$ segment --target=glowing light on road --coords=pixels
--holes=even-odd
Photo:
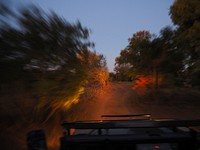
[[[161,75],[160,74],[158,78],[158,76],[156,77],[152,75],[149,75],[145,76],[140,76],[135,82],[135,84],[132,88],[132,90],[137,90],[137,92],[141,95],[145,94],[146,90],[148,87],[152,87],[156,85],[157,86],[162,84],[163,80],[163,76]]]
[[[153,85],[153,81],[152,77],[148,76],[142,76],[136,80],[135,83],[135,84],[132,88],[133,90],[137,90],[140,95],[143,95],[145,93],[146,89],[148,86],[152,86]]]
[[[84,88],[82,87],[78,90],[77,94],[74,95],[70,98],[64,102],[63,106],[66,108],[69,108],[72,107],[70,106],[79,102],[79,98],[82,93],[84,92]]]

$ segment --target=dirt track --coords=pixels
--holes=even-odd
[[[150,101],[147,96],[147,100],[142,100],[138,99],[137,93],[130,88],[134,85],[129,82],[116,82],[110,84],[108,87],[97,99],[88,101],[83,101],[78,104],[69,111],[70,117],[67,119],[71,121],[80,120],[93,120],[102,119],[100,115],[111,114],[135,114],[148,113],[152,114],[152,118],[166,118],[193,119],[200,118],[200,103],[197,96],[195,101],[193,103],[193,99],[188,99],[187,102],[183,101],[177,97],[177,101],[164,101],[162,100]]]
[[[127,82],[112,82],[114,83],[109,83],[108,87],[104,91],[104,92],[95,99],[91,100],[82,100],[66,111],[66,121],[95,120],[100,120],[106,118],[101,118],[101,115],[110,114],[135,114],[148,113],[152,114],[152,118],[168,118],[191,119],[200,119],[200,94],[199,90],[187,89],[162,89],[159,93],[154,93],[149,89],[146,90],[147,94],[142,96],[136,91],[132,90],[133,83]],[[15,124],[9,126],[11,127],[1,128],[3,129],[0,135],[1,145],[4,143],[4,149],[19,150],[26,150],[26,140],[25,136],[28,131],[39,128],[43,128],[40,126],[31,126],[30,127],[28,123],[19,121]],[[61,121],[58,115],[53,118],[48,124],[45,124],[45,129],[48,142],[49,150],[58,150],[59,144],[59,139],[62,134],[62,130],[60,125]],[[62,117],[64,117],[64,113]]]
[[[194,92],[193,90],[187,91],[190,89],[161,89],[161,91],[157,93],[152,94],[150,89],[147,89],[148,94],[142,96],[136,91],[132,90],[133,83],[127,82],[114,82],[109,84],[102,94],[95,99],[91,100],[83,100],[78,103],[71,108],[68,112],[66,120],[69,121],[75,121],[98,120],[107,119],[105,118],[101,118],[101,115],[110,114],[108,115],[114,114],[112,115],[123,114],[151,114],[152,119],[157,118],[163,118],[186,119],[200,119],[200,94],[198,90]],[[200,132],[200,128],[195,128],[198,129]]]

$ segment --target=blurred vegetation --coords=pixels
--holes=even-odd
[[[47,13],[37,7],[32,5],[28,7],[17,10],[13,10],[8,6],[0,2],[0,66],[1,70],[0,81],[0,118],[2,121],[0,125],[2,133],[0,136],[1,144],[3,149],[26,149],[25,144],[20,144],[26,142],[24,138],[27,131],[36,128],[40,128],[44,127],[47,131],[52,131],[47,134],[52,147],[58,144],[59,138],[57,137],[60,124],[67,116],[67,110],[81,98],[89,99],[100,91],[106,84],[108,77],[108,71],[106,65],[106,61],[104,56],[90,50],[95,44],[89,41],[89,29],[82,26],[80,22],[74,24],[67,22],[64,18],[60,17],[53,12]],[[13,134],[17,128],[21,132],[16,134],[16,138],[10,137],[9,133]],[[10,139],[16,147],[8,144]]]
[[[200,85],[200,16],[200,1],[196,0],[186,1],[188,0],[178,0],[174,2],[174,3],[171,7],[170,12],[171,18],[173,22],[176,26],[177,27],[175,31],[178,44],[178,48],[184,51],[185,56],[184,63],[187,67],[185,73],[186,73],[186,77],[191,85]]]
[[[145,30],[134,33],[132,37],[129,39],[129,43],[126,48],[123,49],[120,54],[116,59],[115,68],[115,76],[114,76],[116,80],[136,80],[142,76],[151,76],[152,80],[154,80],[154,87],[169,86],[200,86],[200,17],[200,2],[197,0],[176,0],[170,9],[170,15],[172,20],[174,24],[172,27],[168,26],[162,29],[158,36],[150,33],[150,32]]]
[[[115,73],[108,73],[105,57],[102,55],[90,50],[94,45],[89,39],[90,30],[82,26],[80,22],[72,23],[67,22],[64,18],[60,17],[53,12],[47,13],[35,6],[30,6],[21,9],[15,10],[4,3],[0,3],[0,67],[1,71],[0,78],[0,117],[1,121],[0,126],[0,140],[2,149],[26,149],[24,136],[29,130],[42,127],[51,132],[47,132],[49,142],[52,147],[59,143],[58,127],[60,127],[60,122],[64,120],[68,114],[67,110],[74,104],[83,99],[90,100],[104,88],[107,84],[110,75],[110,80],[129,81],[133,81],[138,80],[138,83],[143,84],[142,79],[151,83],[153,87],[158,88],[164,86],[200,86],[200,2],[197,0],[176,0],[170,9],[170,15],[174,25],[171,27],[167,26],[161,30],[159,35],[155,35],[145,30],[136,32],[129,40],[128,45],[121,51],[120,56],[116,58]],[[21,131],[16,134],[16,130]],[[15,133],[15,137],[11,136]]]

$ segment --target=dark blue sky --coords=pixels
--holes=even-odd
[[[142,30],[149,30],[150,32],[158,35],[160,30],[164,27],[172,24],[169,14],[169,7],[173,4],[174,0],[17,0],[21,4],[29,3],[31,2],[38,5],[46,11],[51,10],[55,11],[58,15],[63,17],[67,20],[72,23],[78,20],[82,23],[83,26],[90,28],[92,32],[90,36],[91,41],[95,42],[95,51],[105,55],[107,60],[109,70],[112,71],[114,67],[115,58],[120,55],[120,51],[126,47],[128,43],[128,38],[132,36],[136,32]]]

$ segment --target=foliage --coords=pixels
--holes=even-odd
[[[129,44],[125,49],[121,51],[120,56],[116,58],[116,64],[115,69],[116,73],[120,75],[122,79],[124,78],[133,80],[134,79],[136,78],[136,71],[137,73],[138,74],[148,72],[148,71],[149,68],[147,66],[145,70],[144,67],[148,64],[149,58],[149,50],[147,50],[149,46],[152,36],[148,31],[140,31],[134,34],[133,33],[133,37],[129,39]]]
[[[92,52],[87,50],[82,50],[78,57],[81,60],[83,68],[84,68],[86,73],[87,79],[87,84],[85,87],[85,92],[83,96],[89,99],[93,98],[99,94],[107,84],[109,76],[108,70],[106,64],[106,60],[104,56],[102,55],[97,54],[96,52]]]
[[[56,125],[55,126],[65,119],[67,114],[66,112],[73,104],[77,103],[80,97],[84,93],[88,93],[88,87],[93,88],[94,85],[97,90],[105,86],[108,76],[105,57],[89,50],[95,45],[89,41],[89,30],[82,26],[80,22],[72,24],[66,21],[65,19],[58,16],[53,12],[49,13],[49,14],[34,6],[29,7],[13,11],[6,6],[7,5],[0,4],[1,9],[0,20],[0,66],[1,70],[0,85],[1,94],[0,101],[0,119],[4,120],[4,124],[0,124],[3,129],[3,126],[12,127],[23,125],[28,127],[33,126],[37,127],[42,125],[49,129],[51,126]],[[8,97],[12,92],[13,98]],[[90,95],[95,94],[90,91]],[[48,138],[51,139],[56,136],[53,136]],[[8,102],[6,97],[10,98]],[[5,138],[0,136],[0,139]]]
[[[199,85],[200,81],[200,35],[200,2],[197,0],[176,0],[170,9],[170,14],[172,20],[176,26],[174,28],[170,27],[166,27],[160,31],[160,35],[157,37],[147,31],[138,31],[129,39],[129,43],[127,47],[121,51],[120,56],[116,58],[116,64],[115,69],[116,75],[120,76],[120,80],[131,76],[133,79],[137,79],[137,75],[146,76],[152,75],[154,79],[154,83],[157,88],[159,76],[164,76],[161,78],[166,79],[165,83],[168,82],[172,82],[169,84],[174,84],[178,85],[186,83],[189,83],[193,85]]]
[[[147,31],[140,31],[134,34],[132,38],[129,39],[129,44],[125,49],[121,51],[120,56],[116,58],[116,65],[115,69],[122,72],[127,74],[128,71],[129,76],[132,76],[132,79],[136,79],[140,76],[145,76],[149,78],[149,76],[152,76],[154,83],[154,84],[156,88],[161,80],[159,80],[160,76],[170,77],[169,76],[171,73],[174,78],[179,76],[179,72],[183,69],[182,60],[183,60],[183,56],[182,52],[178,49],[176,47],[175,33],[174,32],[171,28],[172,27],[167,27],[160,31],[160,34],[159,38]],[[130,66],[123,69],[125,70],[121,70],[122,66],[126,66]]]
[[[107,78],[106,61],[104,56],[90,51],[89,48],[95,45],[89,41],[89,30],[82,26],[80,22],[73,24],[69,23],[65,19],[58,16],[53,12],[49,14],[34,6],[22,9],[16,13],[10,13],[9,8],[5,6],[5,10],[1,14],[0,19],[4,21],[0,26],[0,66],[2,70],[1,78],[0,80],[2,84],[12,84],[16,81],[22,81],[26,83],[30,93],[35,97],[37,102],[34,113],[36,112],[37,117],[40,122],[45,122],[57,112],[68,109],[73,103],[77,103],[80,95],[86,92],[86,86],[92,82],[99,82],[99,88],[103,87],[103,83]]]
[[[200,68],[200,39],[200,17],[199,19],[200,13],[200,4],[199,0],[189,0],[191,1],[185,0],[176,0],[172,6],[171,7],[170,12],[171,18],[174,24],[177,25],[177,29],[176,36],[178,40],[179,44],[179,48],[185,53],[186,57],[185,62],[184,61],[186,68],[186,76],[190,81],[193,85],[199,85],[200,81]]]

